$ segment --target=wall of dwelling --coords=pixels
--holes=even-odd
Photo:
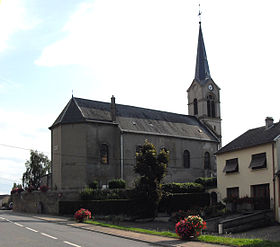
[[[274,206],[274,200],[278,205],[275,211],[275,218],[279,221],[279,181],[275,176],[277,168],[277,164],[279,161],[277,152],[277,148],[273,143],[266,144],[244,149],[217,155],[216,157],[217,165],[217,185],[219,193],[218,195],[220,200],[221,200],[227,197],[227,188],[239,187],[239,197],[252,196],[252,185],[269,184],[270,200],[270,206],[273,210]],[[252,154],[264,153],[262,152],[266,152],[267,167],[265,168],[253,170],[249,167],[251,160]],[[223,170],[228,159],[238,158],[239,167],[239,171],[237,172],[226,174]],[[274,187],[273,180],[275,177],[275,199],[274,196]],[[275,170],[273,170],[273,159],[275,162]]]
[[[215,158],[213,154],[217,151],[217,143],[200,141],[179,138],[158,136],[152,135],[147,135],[128,133],[123,133],[124,142],[124,155],[125,159],[124,166],[124,178],[128,183],[129,185],[133,185],[136,177],[134,173],[133,168],[136,163],[135,152],[136,154],[136,147],[139,145],[143,145],[145,140],[146,139],[154,144],[158,152],[162,146],[166,148],[170,151],[170,159],[168,167],[168,171],[167,175],[162,182],[181,182],[194,181],[196,178],[204,176],[210,176],[210,170],[204,171],[204,154],[206,151],[210,153],[211,160],[212,175],[216,170]],[[185,168],[183,162],[183,152],[187,149],[190,153],[190,168]]]

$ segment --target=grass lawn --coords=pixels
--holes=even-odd
[[[236,238],[224,237],[209,235],[201,235],[198,239],[198,241],[210,243],[221,244],[230,246],[251,247],[280,247],[280,242],[274,242],[265,240],[257,239],[250,239]],[[96,221],[88,220],[84,223],[92,224],[100,226],[113,228],[123,230],[136,232],[155,235],[169,237],[173,238],[177,238],[179,237],[175,234],[176,233],[164,231],[166,232],[161,232],[138,228],[127,227],[103,223]]]

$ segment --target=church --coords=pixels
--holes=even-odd
[[[146,139],[154,144],[159,150],[163,148],[170,152],[170,158],[168,166],[168,173],[162,182],[184,182],[193,181],[199,177],[205,177],[216,176],[216,164],[214,154],[219,148],[221,141],[220,89],[211,77],[200,21],[198,39],[195,76],[187,91],[188,101],[188,115],[179,114],[127,105],[119,104],[113,95],[110,102],[104,102],[72,97],[50,128],[51,132],[51,148],[52,170],[51,188],[55,190],[76,189],[83,188],[95,180],[99,182],[99,186],[106,186],[109,180],[120,178],[124,179],[128,186],[133,186],[137,175],[133,172],[136,161],[135,157],[136,151],[140,149]]]

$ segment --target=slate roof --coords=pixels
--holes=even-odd
[[[251,147],[268,143],[273,142],[276,137],[280,135],[280,122],[276,123],[275,123],[271,126],[267,130],[265,126],[248,130],[248,131],[238,137],[216,152],[216,154],[220,154],[224,153],[238,150]]]
[[[50,128],[51,129],[61,124],[88,122],[94,122],[96,121],[111,124],[117,124],[122,131],[127,132],[161,135],[166,136],[173,136],[183,138],[188,138],[209,141],[219,142],[217,138],[212,134],[206,126],[199,121],[196,117],[192,116],[173,113],[149,109],[126,105],[116,104],[116,122],[112,122],[111,109],[111,103],[90,100],[78,98],[71,98],[71,99],[58,117]]]
[[[211,79],[210,71],[207,58],[205,46],[202,31],[201,24],[200,22],[199,29],[199,33],[197,51],[196,66],[195,75],[195,79],[201,84],[206,84],[206,82],[210,79]]]

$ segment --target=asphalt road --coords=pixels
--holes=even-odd
[[[56,247],[101,247],[139,247],[156,246],[150,244],[117,237],[107,235],[76,228],[62,224],[53,223],[28,216],[16,214],[11,211],[6,211],[0,210],[0,246],[10,247],[14,247],[18,246],[23,247],[49,247],[47,246]]]

